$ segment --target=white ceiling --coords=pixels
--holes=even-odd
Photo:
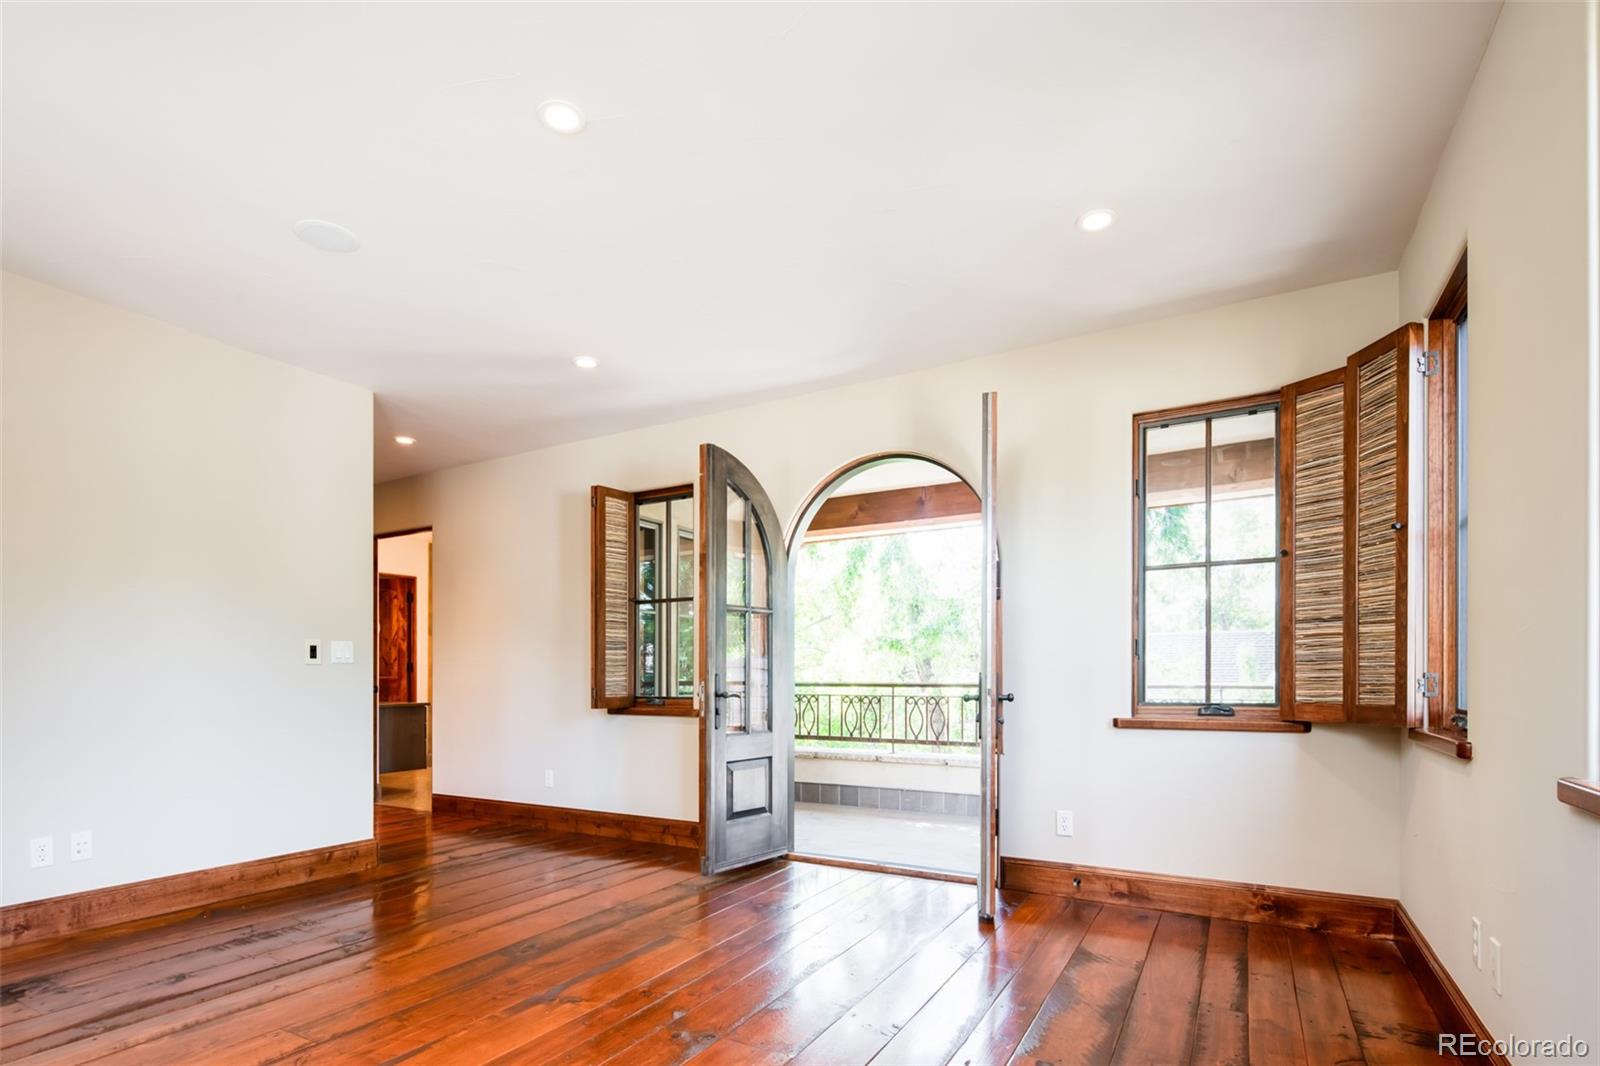
[[[837,383],[948,362],[1151,316],[1394,269],[1498,10],[1495,4],[762,5],[8,4],[4,6],[4,263],[16,270],[375,390],[379,480]],[[300,217],[329,218],[355,230],[364,247],[349,256],[314,252],[289,232]],[[563,138],[537,123],[535,105],[553,96],[578,102],[590,120],[584,134]],[[1105,234],[1077,233],[1074,217],[1103,204],[1121,216]],[[577,372],[575,354],[595,355],[601,369]],[[420,438],[409,451],[391,444],[395,432]]]

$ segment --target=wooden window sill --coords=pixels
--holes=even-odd
[[[1557,798],[1562,802],[1594,815],[1600,816],[1600,781],[1570,777],[1557,780]]]
[[[609,710],[608,714],[617,715],[664,717],[699,717],[699,712],[690,700],[670,700],[659,703],[641,703]]]
[[[1417,728],[1411,728],[1407,731],[1411,739],[1418,742],[1426,749],[1436,751],[1463,761],[1470,761],[1472,757],[1472,744],[1468,740]]]
[[[1310,731],[1310,723],[1261,718],[1210,718],[1188,717],[1137,716],[1112,718],[1114,727],[1122,729],[1178,730],[1199,731],[1286,733],[1305,733]]]

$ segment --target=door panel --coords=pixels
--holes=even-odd
[[[415,657],[415,577],[383,574],[379,578],[379,616],[380,620],[378,681],[380,703],[411,702],[415,699],[414,661]]]
[[[792,621],[787,561],[777,516],[764,490],[741,462],[716,446],[702,444],[698,495],[703,533],[697,639],[705,761],[704,787],[705,847],[702,864],[706,872],[720,872],[782,855],[791,850],[793,825],[792,745],[793,733]]]
[[[1002,593],[996,505],[997,495],[997,393],[984,393],[982,400],[982,470],[980,492],[984,550],[983,605],[981,610],[980,709],[980,846],[978,888],[980,918],[992,920],[995,913],[999,866],[999,780],[1004,710],[1012,697],[1003,689]]]

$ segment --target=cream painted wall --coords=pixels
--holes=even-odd
[[[381,539],[378,543],[378,564],[380,573],[414,576],[417,580],[416,589],[415,629],[416,652],[414,665],[416,680],[416,700],[423,703],[432,700],[429,685],[431,661],[431,644],[429,618],[431,599],[429,551],[433,536],[428,531],[404,536]]]
[[[371,837],[371,394],[10,273],[3,277],[3,401],[3,567],[0,571],[0,745],[3,749],[3,901],[8,904]],[[304,640],[353,639],[356,663],[304,665]],[[27,841],[53,835],[55,865],[31,869]],[[94,833],[93,859],[69,862],[69,836],[80,829]]]
[[[1130,683],[1130,420],[1133,412],[1260,391],[1333,366],[1397,323],[1396,277],[1390,274],[1220,308],[921,372],[562,446],[378,486],[379,530],[431,524],[435,532],[435,687],[438,700],[452,709],[435,731],[436,788],[441,792],[682,818],[696,817],[696,722],[630,717],[588,709],[588,485],[641,489],[692,480],[701,441],[717,442],[743,459],[764,483],[786,522],[821,477],[859,455],[895,448],[925,451],[970,472],[977,468],[980,393],[997,388],[1001,399],[1001,533],[1006,562],[1007,686],[1018,694],[1009,718],[1003,788],[1005,853],[1155,871],[1386,895],[1398,892],[1398,737],[1358,727],[1318,729],[1308,735],[1220,734],[1113,730],[1110,719],[1127,711]],[[1078,835],[1060,839],[1052,832],[1057,807],[1075,810]],[[546,767],[555,770],[555,788],[541,785]]]
[[[1468,563],[1472,762],[1462,763],[1408,743],[1402,761],[1403,826],[1401,899],[1493,1032],[1499,1037],[1581,1034],[1600,1055],[1600,821],[1554,800],[1555,778],[1585,773],[1585,394],[1586,294],[1585,203],[1585,6],[1511,3],[1504,8],[1399,271],[1401,311],[1410,320],[1427,316],[1465,244],[1469,243],[1471,556]],[[1504,944],[1504,994],[1470,960],[1470,919]]]

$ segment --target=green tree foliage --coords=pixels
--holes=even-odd
[[[801,549],[796,582],[796,680],[802,682],[858,682],[939,683],[972,681],[978,668],[981,532],[972,525],[809,543]]]

